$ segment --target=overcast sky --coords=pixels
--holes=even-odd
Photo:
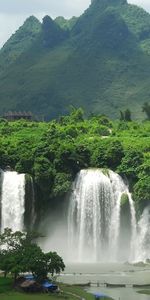
[[[79,16],[89,5],[91,1],[89,0],[0,0],[0,48],[10,36],[11,34],[15,32],[18,27],[23,24],[24,20],[31,15],[36,15],[40,20],[45,15],[49,15],[54,18],[59,15],[69,18],[74,15]],[[150,12],[150,0],[129,0],[130,3],[137,4],[145,9]]]

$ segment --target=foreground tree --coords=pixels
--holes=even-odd
[[[5,278],[9,272],[12,274],[15,282],[20,273],[28,272],[32,272],[33,275],[38,279],[36,280],[40,282],[47,278],[48,272],[52,275],[57,274],[64,270],[65,266],[63,261],[61,257],[55,252],[43,253],[42,249],[36,244],[35,239],[38,235],[31,233],[29,234],[18,231],[13,233],[11,229],[6,228],[0,236],[0,245],[2,246],[0,252],[0,268],[4,273]]]

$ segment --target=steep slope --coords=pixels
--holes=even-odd
[[[48,16],[45,16],[43,19],[42,29],[41,38],[41,42],[43,43],[43,47],[50,48],[52,48],[58,45],[67,38],[68,35],[67,34],[61,27]]]
[[[142,113],[141,106],[145,101],[149,101],[150,67],[150,58],[149,54],[150,44],[150,15],[136,6],[127,4],[127,0],[94,0],[91,5],[80,18],[78,18],[70,32],[65,28],[66,24],[64,20],[54,21],[50,18],[46,16],[43,21],[40,33],[27,51],[23,52],[13,64],[5,69],[0,79],[0,112],[2,113],[10,109],[20,110],[21,109],[31,110],[36,113],[40,114],[44,114],[47,119],[54,117],[66,112],[70,105],[81,106],[88,112],[104,113],[112,117],[118,116],[119,110],[130,108],[135,118],[142,118]]]
[[[55,20],[56,23],[62,28],[66,30],[71,30],[77,21],[78,18],[76,17],[75,16],[70,19],[65,19],[64,17],[60,16],[61,17],[57,17]]]
[[[38,36],[41,31],[41,24],[38,19],[33,16],[30,16],[24,23],[16,32],[17,33],[13,34],[3,47],[0,52],[0,72],[5,69],[8,65],[12,64],[23,52],[27,51],[36,40]]]

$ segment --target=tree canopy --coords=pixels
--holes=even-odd
[[[149,171],[147,167],[149,163],[150,151],[150,123],[147,119],[143,122],[119,120],[114,121],[110,120],[107,116],[91,114],[86,118],[82,109],[76,109],[72,106],[70,114],[61,117],[57,120],[53,120],[49,122],[27,122],[23,120],[13,122],[9,122],[3,119],[0,120],[0,166],[3,170],[9,165],[11,169],[32,176],[36,193],[36,206],[37,214],[43,215],[45,212],[45,208],[51,207],[57,205],[58,201],[62,203],[70,189],[73,181],[78,172],[82,169],[94,167],[97,168],[108,168],[128,178],[130,186],[130,190],[134,191],[134,186],[141,179],[140,174],[144,171],[144,178],[149,175]],[[135,201],[139,199],[138,192],[139,185],[138,184],[134,194]],[[148,181],[144,179],[144,184],[147,185]]]
[[[53,276],[54,274],[58,274],[64,270],[65,266],[63,260],[56,252],[52,252],[44,253],[40,247],[37,244],[34,239],[38,237],[38,234],[21,232],[20,231],[14,232],[9,228],[5,228],[4,232],[0,236],[0,268],[4,273],[5,278],[9,272],[14,276],[14,280],[16,280],[20,273],[31,272],[35,276],[37,281],[41,281],[47,278],[49,272]]]

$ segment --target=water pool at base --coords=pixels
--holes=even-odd
[[[87,291],[92,293],[97,292],[101,292],[117,300],[150,300],[150,295],[146,295],[138,294],[137,291],[145,289],[144,287],[138,288],[132,288],[131,285],[135,284],[139,285],[150,284],[150,266],[144,267],[136,267],[131,265],[125,264],[118,264],[114,263],[108,264],[102,264],[98,263],[96,264],[67,264],[65,271],[58,279],[61,282],[71,284],[86,284],[91,282],[91,286],[86,288]],[[110,288],[103,286],[107,283],[112,284],[125,284],[128,286],[125,288],[118,288],[116,287]],[[97,282],[101,286],[97,287]]]

